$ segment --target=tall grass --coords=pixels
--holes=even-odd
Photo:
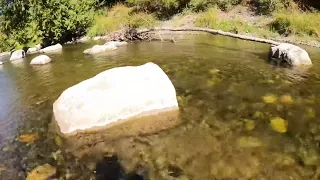
[[[320,13],[314,12],[316,13],[309,13],[297,11],[296,12],[286,13],[279,13],[275,14],[275,19],[270,25],[271,29],[283,35],[290,35],[307,36],[320,37]]]
[[[224,31],[235,32],[250,33],[255,32],[256,28],[244,22],[239,19],[221,19],[217,16],[218,12],[218,9],[216,8],[211,8],[201,14],[196,21],[196,26],[203,27],[205,27],[213,29],[219,29]]]
[[[221,10],[226,11],[231,10],[233,7],[242,3],[244,3],[248,0],[190,0],[189,5],[194,11],[203,11],[209,8],[215,7],[215,6],[220,8]]]
[[[196,26],[209,28],[213,29],[217,29],[229,32],[238,33],[244,34],[247,33],[261,37],[275,37],[277,33],[270,32],[268,28],[263,28],[254,26],[249,24],[238,18],[232,19],[233,18],[227,19],[223,19],[219,18],[218,13],[219,9],[215,8],[209,8],[208,10],[200,14],[198,18],[196,20]]]
[[[155,18],[152,14],[148,14],[141,12],[133,12],[133,9],[125,6],[121,4],[119,4],[104,12],[96,15],[94,24],[89,30],[87,34],[90,37],[101,35],[105,35],[113,31],[118,30],[122,28],[134,28],[147,27],[154,26],[157,22]]]

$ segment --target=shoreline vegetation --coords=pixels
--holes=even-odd
[[[120,1],[78,0],[69,1],[65,0],[59,0],[59,4],[55,1],[41,2],[30,1],[29,4],[22,0],[12,4],[6,4],[1,0],[1,4],[3,11],[0,17],[2,25],[0,33],[0,50],[1,52],[33,46],[40,43],[45,47],[57,43],[66,43],[71,41],[75,41],[85,36],[91,38],[98,36],[106,36],[120,30],[140,29],[155,29],[155,27],[162,29],[167,29],[206,28],[247,37],[268,39],[270,42],[275,41],[307,45],[316,47],[320,47],[320,11],[299,1],[287,0],[159,0],[155,1],[149,0],[132,0]]]

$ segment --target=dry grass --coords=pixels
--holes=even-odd
[[[317,12],[313,13],[308,13],[297,11],[296,12],[284,13],[279,13],[275,14],[275,18],[273,22],[270,25],[271,29],[283,35],[287,35],[308,36],[320,38],[320,13]]]
[[[200,27],[204,27],[214,29],[219,29],[224,31],[243,34],[246,33],[257,36],[262,37],[273,37],[276,35],[275,34],[271,32],[266,28],[262,28],[257,26],[258,25],[253,25],[241,19],[241,16],[237,17],[229,18],[229,15],[227,16],[228,18],[218,16],[222,13],[216,8],[211,8],[206,11],[199,15],[199,16],[196,21],[196,26]]]
[[[142,12],[134,13],[131,8],[121,4],[118,4],[105,12],[100,14],[96,15],[94,25],[90,28],[88,32],[88,36],[91,37],[100,35],[104,35],[113,31],[128,27],[132,28],[147,27],[154,26],[157,22],[155,18],[152,14],[147,14]]]

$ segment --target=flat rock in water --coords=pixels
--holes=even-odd
[[[279,45],[275,46],[271,46],[270,51],[270,55],[271,59],[276,61],[279,64],[285,63],[289,65],[294,67],[304,65],[312,65],[312,62],[307,52],[303,49],[297,46],[290,44],[286,43],[282,43]]]
[[[66,135],[72,135],[79,131],[94,131],[102,129],[111,136],[127,136],[152,133],[172,127],[178,124],[179,120],[178,115],[179,109],[174,86],[168,77],[159,66],[153,63],[148,63],[140,66],[130,66],[114,68],[103,72],[90,79],[84,81],[64,91],[60,97],[55,102],[53,106],[54,118],[61,132]]]
[[[55,52],[63,50],[62,49],[62,45],[61,44],[57,44],[55,45],[49,46],[40,50],[41,53]]]
[[[22,59],[26,56],[25,51],[21,50],[17,50],[15,51],[11,54],[10,61],[19,60],[17,59]]]
[[[118,47],[123,46],[129,44],[127,42],[123,41],[110,41],[105,44],[106,45],[112,45]]]
[[[91,48],[84,51],[84,54],[95,54],[100,53],[106,51],[112,51],[118,48],[112,44],[107,44],[109,45],[96,45]]]
[[[33,59],[32,60],[30,64],[33,65],[43,65],[51,62],[51,58],[46,55],[40,55]]]

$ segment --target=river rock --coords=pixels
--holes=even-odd
[[[108,44],[106,45],[96,45],[91,48],[84,51],[85,54],[95,54],[100,53],[106,51],[112,51],[118,48],[112,44]]]
[[[0,65],[2,65],[4,63],[0,61]]]
[[[39,51],[36,47],[32,47],[34,48],[30,48],[27,50],[27,54],[31,54],[35,53]]]
[[[32,60],[30,64],[33,65],[43,65],[48,63],[51,62],[51,58],[46,55],[40,55],[33,59]]]
[[[289,65],[295,67],[295,66],[308,65],[312,65],[312,62],[307,52],[303,49],[297,46],[290,44],[286,43],[282,43],[279,45],[275,46],[271,46],[270,52],[270,56],[272,60],[274,60],[279,64],[283,63],[283,61]]]
[[[62,49],[62,45],[61,44],[57,44],[55,45],[49,46],[40,50],[41,53],[46,53],[50,52],[61,51]]]
[[[36,50],[40,50],[42,47],[42,45],[41,44],[38,44],[34,47],[38,49]]]
[[[15,51],[11,54],[10,61],[12,61],[24,58],[26,56],[25,51],[21,50],[17,50]]]
[[[106,45],[113,45],[117,47],[123,46],[129,44],[127,42],[123,41],[110,41],[105,44]]]
[[[80,43],[89,41],[90,40],[87,36],[83,36],[85,37],[82,37],[75,42],[80,42]]]
[[[179,122],[177,116],[179,111],[175,88],[169,78],[159,66],[153,63],[149,63],[139,66],[132,66],[120,67],[107,70],[64,91],[58,99],[54,102],[53,109],[55,121],[59,128],[61,133],[65,135],[72,135],[77,132],[103,130],[104,133],[109,133],[109,136],[132,136],[140,134],[147,134],[160,131],[175,126]]]
[[[39,51],[41,48],[41,44],[39,44],[34,47],[30,48],[27,50],[27,54],[33,54],[39,52]]]

